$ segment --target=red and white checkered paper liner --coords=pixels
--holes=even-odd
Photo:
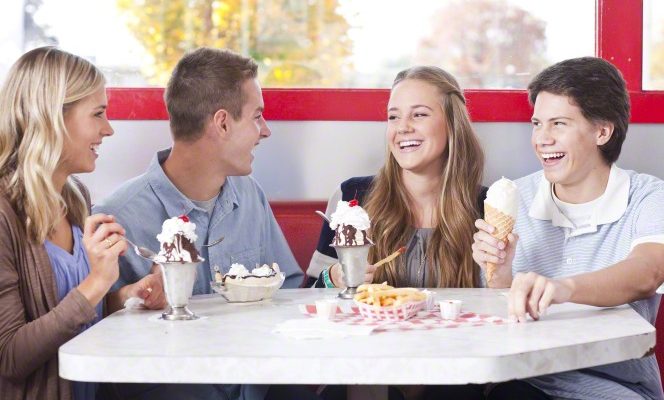
[[[360,315],[366,318],[383,321],[404,321],[414,317],[417,313],[423,309],[426,304],[426,301],[412,302],[397,306],[385,307],[376,307],[358,301],[354,301],[355,305],[358,307]]]
[[[429,330],[447,328],[480,327],[485,326],[502,325],[507,323],[506,319],[500,317],[487,314],[481,314],[463,310],[456,320],[443,320],[440,314],[438,305],[429,310],[417,312],[415,316],[407,320],[389,321],[366,318],[360,314],[359,306],[354,305],[345,304],[337,308],[337,314],[332,321],[337,323],[351,325],[362,325],[375,326],[374,333],[386,332],[420,330]],[[314,304],[303,304],[298,306],[302,313],[310,317],[316,317],[316,308]]]

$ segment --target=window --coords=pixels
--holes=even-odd
[[[26,22],[21,26],[13,26],[14,35],[23,39],[11,58],[3,60],[8,66],[19,55],[30,48],[46,44],[54,44],[92,60],[106,72],[110,85],[129,87],[164,86],[173,67],[185,51],[202,45],[230,48],[255,58],[260,64],[260,78],[264,87],[371,88],[388,88],[398,71],[416,64],[431,64],[440,66],[459,78],[462,88],[525,88],[534,74],[553,62],[572,57],[595,54],[595,0],[566,0],[539,2],[524,0],[171,0],[70,0],[66,3],[56,0],[26,0],[23,8],[6,13]]]
[[[657,0],[645,0],[644,6],[643,61],[643,90],[664,90],[664,2]]]

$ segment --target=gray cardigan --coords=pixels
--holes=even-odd
[[[76,288],[68,293],[62,301],[57,302],[56,286],[50,261],[43,244],[31,243],[28,239],[23,221],[17,214],[4,194],[0,196],[0,392],[3,400],[36,399],[53,399],[68,400],[72,398],[70,383],[58,376],[58,348],[79,333],[82,325],[91,321],[96,317],[96,310]],[[82,188],[89,206],[89,197],[86,189]]]

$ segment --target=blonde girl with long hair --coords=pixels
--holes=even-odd
[[[58,377],[57,351],[59,347],[102,317],[102,300],[118,276],[118,257],[128,248],[122,237],[124,230],[111,216],[100,214],[89,216],[90,201],[86,188],[71,175],[93,171],[102,140],[114,134],[106,116],[107,102],[104,77],[96,67],[84,59],[52,47],[43,47],[27,52],[12,67],[0,92],[0,392],[4,400],[31,398],[56,399],[89,399],[95,396],[95,384],[71,383]]]
[[[366,209],[371,221],[370,235],[375,244],[370,250],[368,263],[372,264],[406,245],[406,255],[398,258],[377,270],[369,264],[365,281],[370,282],[386,282],[397,287],[476,287],[480,285],[479,270],[472,258],[472,242],[475,218],[482,214],[482,204],[487,190],[481,186],[484,160],[483,152],[471,125],[463,94],[455,78],[444,70],[431,66],[418,66],[400,72],[394,80],[387,109],[386,162],[375,177],[357,177],[345,181],[329,201],[327,209],[328,216],[333,212],[338,201],[356,199]],[[331,287],[343,285],[342,274],[333,248],[329,246],[334,236],[328,225],[324,224],[317,249],[307,271],[310,277],[319,277],[316,287]],[[447,395],[460,398],[481,398],[481,391],[469,386],[454,387],[427,388],[427,396]]]

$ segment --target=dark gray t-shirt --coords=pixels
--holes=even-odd
[[[405,262],[405,268],[400,270],[399,281],[399,286],[406,287],[424,287],[426,279],[426,264],[429,257],[426,253],[428,242],[433,230],[432,228],[417,228],[414,233],[407,247]]]

